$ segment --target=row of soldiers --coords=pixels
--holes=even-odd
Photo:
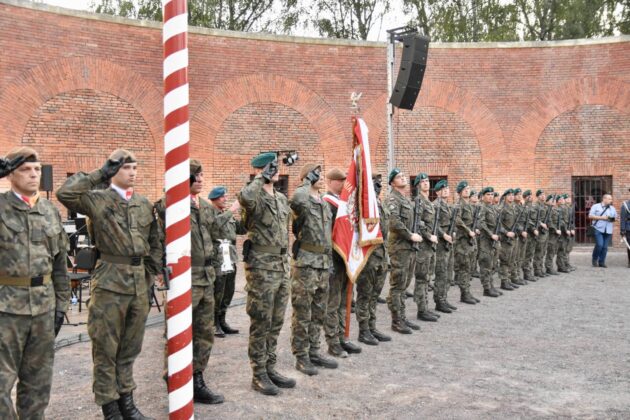
[[[217,209],[199,196],[204,186],[202,163],[191,159],[191,233],[194,401],[211,405],[223,402],[223,396],[208,389],[203,376],[209,360],[215,328],[231,331],[223,311],[216,317],[216,306],[226,305],[214,292],[236,271],[236,234],[248,234],[242,251],[246,273],[247,310],[250,320],[248,352],[253,373],[252,388],[266,395],[279,395],[279,388],[294,388],[296,381],[277,372],[276,345],[290,297],[292,306],[291,345],[298,372],[316,376],[319,367],[335,369],[339,363],[320,352],[320,336],[323,329],[330,356],[343,358],[362,349],[344,337],[345,297],[348,285],[344,262],[332,249],[331,234],[346,174],[336,168],[327,173],[327,194],[320,195],[325,182],[319,165],[305,165],[300,172],[301,184],[289,200],[272,186],[279,179],[276,153],[264,153],[251,159],[256,177],[238,193],[238,202],[227,209],[224,189],[213,190],[209,199],[223,201]],[[413,180],[420,192],[412,202],[407,196],[408,182],[405,174],[396,168],[387,177],[392,190],[383,206],[379,199],[380,223],[385,241],[374,250],[357,282],[356,315],[359,325],[359,341],[371,346],[392,339],[376,328],[376,305],[389,272],[390,288],[387,300],[394,332],[407,333],[420,327],[406,318],[405,293],[415,276],[414,299],[418,306],[418,319],[435,322],[440,315],[428,309],[428,281],[434,276],[433,293],[437,311],[450,313],[456,308],[448,302],[449,270],[454,271],[463,302],[472,304],[478,301],[470,292],[470,277],[478,261],[485,295],[495,297],[502,293],[493,286],[492,275],[498,269],[502,288],[507,291],[547,274],[555,275],[554,256],[560,271],[572,270],[567,258],[573,232],[570,216],[566,221],[563,198],[547,197],[539,190],[536,195],[507,190],[500,205],[491,205],[496,192],[488,186],[481,191],[483,206],[472,203],[476,198],[465,181],[457,184],[458,204],[448,205],[449,187],[445,180],[434,187],[439,199],[429,202],[429,177],[422,173]],[[133,189],[139,164],[133,153],[119,148],[111,154],[102,168],[70,176],[56,194],[59,201],[70,210],[88,216],[98,258],[93,274],[88,320],[93,359],[93,391],[106,419],[146,419],[133,401],[133,364],[141,349],[154,281],[161,282],[164,262],[164,199],[154,204]],[[42,418],[50,396],[55,336],[63,323],[70,295],[66,266],[67,241],[57,209],[38,194],[41,167],[36,150],[24,147],[13,150],[0,161],[0,177],[8,177],[12,191],[0,194],[0,245],[3,263],[0,269],[0,323],[2,327],[0,346],[0,418]],[[9,394],[17,379],[16,413]],[[381,193],[382,177],[374,177],[374,190]],[[296,238],[289,253],[289,224]],[[95,189],[105,181],[111,184],[106,190]],[[233,213],[242,212],[238,222]]]

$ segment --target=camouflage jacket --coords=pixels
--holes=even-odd
[[[241,221],[237,221],[233,215],[232,211],[228,210],[221,211],[220,209],[214,208],[214,212],[215,220],[213,225],[212,236],[214,244],[216,258],[215,259],[215,271],[218,276],[221,271],[221,267],[222,260],[221,256],[220,243],[221,240],[228,240],[230,243],[230,259],[235,266],[238,262],[238,258],[236,246],[237,235],[242,235],[248,233]]]
[[[413,244],[411,240],[413,219],[413,203],[398,191],[393,189],[388,198],[388,209],[390,216],[388,242],[388,249],[390,254],[399,250],[412,250]]]
[[[507,233],[511,231],[513,227],[517,225],[517,218],[519,209],[517,207],[514,203],[510,204],[504,202],[501,207],[502,215],[501,221],[502,227],[502,240],[508,240]]]
[[[433,202],[433,204],[437,210],[437,206],[440,206],[440,213],[438,222],[437,235],[440,242],[446,243],[446,241],[443,237],[444,233],[448,233],[448,229],[450,225],[452,214],[452,209],[444,199],[438,198]]]
[[[374,250],[371,255],[379,259],[388,259],[387,245],[386,247],[389,231],[389,219],[390,217],[388,209],[382,205],[382,202],[378,198],[378,206],[380,218],[380,227],[383,237],[383,243],[376,246]]]
[[[299,248],[294,256],[294,264],[298,267],[309,267],[327,270],[332,262],[332,242],[331,238],[332,224],[332,213],[328,205],[322,198],[316,199],[310,195],[310,181],[306,180],[297,188],[290,201],[290,206],[293,212],[293,231],[299,244]]]
[[[191,200],[190,218],[191,252],[191,281],[193,286],[199,286],[203,287],[208,286],[214,282],[215,276],[215,272],[213,264],[215,257],[213,238],[210,232],[213,230],[215,210],[210,204],[201,198],[198,197],[199,207]],[[160,241],[165,251],[165,212],[166,208],[165,197],[163,197],[153,205],[158,219]]]
[[[288,273],[289,269],[288,242],[289,205],[286,196],[275,190],[273,195],[269,194],[263,189],[264,181],[261,175],[257,175],[251,183],[243,188],[237,196],[246,216],[244,222],[248,232],[248,238],[251,242],[252,248],[246,257],[245,267],[249,269],[258,269],[283,272]],[[268,249],[274,248],[274,252],[261,250],[261,247]]]
[[[562,232],[562,233],[566,235],[568,230],[570,230],[569,226],[570,220],[570,212],[571,210],[569,205],[564,204],[558,208],[561,213],[561,224],[560,228]]]
[[[97,263],[93,273],[92,287],[105,289],[117,293],[131,295],[146,294],[152,283],[152,275],[161,274],[163,251],[160,243],[157,222],[153,215],[153,206],[148,199],[135,193],[127,202],[114,189],[98,190],[92,189],[104,181],[102,171],[98,169],[88,174],[80,172],[70,177],[56,193],[58,200],[70,210],[87,215],[91,220],[95,244],[101,256]],[[143,262],[139,265],[120,264],[104,261],[104,255],[123,257],[139,257]]]
[[[0,278],[25,277],[29,278],[51,274],[52,281],[42,286],[27,287],[0,285],[0,312],[21,315],[39,315],[54,310],[66,312],[70,298],[70,288],[66,265],[67,255],[67,236],[63,228],[58,210],[47,200],[40,198],[32,209],[11,191],[0,193],[0,258]]]
[[[468,250],[474,248],[474,242],[470,236],[470,234],[474,220],[475,207],[471,204],[460,198],[458,202],[459,210],[456,222],[457,240],[455,243],[457,249],[464,250]]]
[[[555,206],[550,205],[546,205],[547,209],[547,210],[550,214],[549,219],[547,224],[549,229],[549,231],[552,235],[556,235],[556,229],[559,229],[558,222],[558,213],[559,215],[558,208],[554,205]]]
[[[515,214],[518,218],[516,225],[515,232],[519,239],[523,239],[520,233],[527,230],[529,215],[531,211],[531,206],[527,204],[521,204],[515,203],[514,206],[515,210]]]
[[[544,210],[544,206],[537,202],[531,204],[530,207],[528,226],[528,230],[529,234],[534,235],[534,230],[538,230],[540,235],[540,225],[543,221]]]
[[[479,227],[482,235],[481,236],[487,239],[492,240],[491,236],[495,233],[499,216],[504,217],[501,213],[501,209],[491,204],[485,204],[485,202],[482,206],[480,217],[481,216]],[[499,235],[505,230],[500,227],[498,233]]]

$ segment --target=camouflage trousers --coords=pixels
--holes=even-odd
[[[390,276],[390,285],[389,294],[387,298],[387,303],[393,319],[406,319],[405,293],[410,284],[413,275],[416,253],[415,251],[405,249],[390,252],[391,269]]]
[[[465,243],[455,243],[454,262],[455,282],[459,287],[462,293],[470,291],[470,283],[472,276],[473,269],[472,262],[473,261],[472,257],[476,252],[474,245],[469,245],[468,238],[462,238],[458,241],[465,241]]]
[[[334,259],[334,272],[329,274],[329,281],[327,307],[327,311],[324,326],[324,330],[327,343],[331,345],[343,338],[345,321],[342,311],[345,311],[345,294],[347,279],[345,269],[345,265]]]
[[[523,272],[526,279],[534,276],[533,262],[535,254],[536,246],[538,239],[535,235],[530,235],[527,240],[524,260],[521,266]]]
[[[44,419],[44,412],[49,402],[53,371],[54,345],[54,310],[37,316],[21,315],[0,312],[0,385],[1,389],[0,410],[0,418],[9,420],[20,419]],[[16,403],[17,415],[11,399],[11,393],[16,380],[18,381]]]
[[[547,242],[550,235],[545,231],[541,231],[536,241],[536,246],[533,264],[534,270],[535,275],[540,276],[545,270],[545,257],[547,249]]]
[[[446,242],[441,239],[437,245],[435,257],[435,269],[434,292],[434,301],[436,304],[447,299],[448,291],[450,287],[449,270],[450,260],[452,252],[450,248],[447,248]]]
[[[254,375],[259,375],[276,366],[276,350],[278,337],[283,325],[285,312],[289,297],[289,278],[286,272],[250,268],[246,270],[246,286],[247,298],[246,311],[250,318],[250,329],[248,351],[250,362]]]
[[[387,259],[371,255],[366,265],[357,279],[357,288],[356,309],[355,313],[359,326],[360,330],[374,330],[376,327],[376,317],[377,299],[383,288],[387,272]]]
[[[496,248],[493,248],[494,241],[490,238],[482,237],[479,242],[479,256],[480,278],[484,290],[488,290],[494,288],[493,281],[493,277],[497,263],[498,263],[497,259],[501,249],[501,243],[497,241],[496,244]]]
[[[545,269],[548,271],[552,271],[554,268],[554,260],[557,254],[558,248],[559,236],[555,234],[549,234],[545,259]]]
[[[518,240],[514,238],[510,239],[506,237],[502,237],[501,248],[499,255],[500,262],[499,271],[499,277],[502,283],[506,282],[510,280],[512,275],[514,260],[514,255]]]
[[[529,241],[529,237],[524,238],[522,235],[519,235],[518,242],[518,259],[516,262],[514,269],[517,279],[521,279],[521,270],[524,263],[527,251],[527,246]]]
[[[567,270],[569,265],[568,260],[567,251],[570,238],[565,235],[561,235],[558,239],[557,254],[557,258],[556,258],[558,269]]]
[[[291,301],[293,310],[292,317],[292,328],[291,345],[293,354],[298,358],[312,354],[318,354],[320,346],[320,334],[326,318],[327,308],[329,277],[328,270],[308,267],[297,267],[293,266],[291,276]]]
[[[434,260],[435,252],[430,244],[420,243],[420,250],[416,255],[414,298],[418,308],[418,312],[426,312],[429,310],[428,301],[428,287],[434,267],[432,264],[432,260]]]
[[[225,315],[234,295],[235,290],[236,266],[232,273],[221,275],[217,275],[215,280],[214,289],[215,315],[215,319]]]
[[[133,377],[133,364],[141,351],[147,316],[150,308],[148,296],[145,292],[138,295],[124,295],[97,287],[92,290],[89,308],[87,327],[92,344],[93,372],[93,389],[96,405],[103,405],[118,399],[120,395],[132,392],[136,387]]]
[[[575,241],[575,236],[571,236],[569,239],[567,246],[567,262],[569,267],[571,266],[570,261],[570,255],[572,251]],[[630,260],[630,254],[628,254],[629,256],[629,262]],[[630,250],[628,250],[629,251],[630,253]]]

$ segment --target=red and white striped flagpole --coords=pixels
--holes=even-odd
[[[171,268],[170,287],[167,293],[168,382],[169,404],[169,420],[190,419],[194,417],[193,404],[192,360],[192,315],[191,266],[189,156],[189,93],[187,73],[188,68],[187,25],[188,17],[186,0],[163,0],[164,92],[164,132],[166,215],[166,263]]]

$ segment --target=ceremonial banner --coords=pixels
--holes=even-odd
[[[353,155],[347,174],[347,178],[338,201],[338,209],[332,236],[333,246],[342,257],[345,263],[349,281],[355,282],[375,246],[384,242],[380,228],[377,198],[372,181],[372,173],[367,124],[361,119],[353,116]]]

